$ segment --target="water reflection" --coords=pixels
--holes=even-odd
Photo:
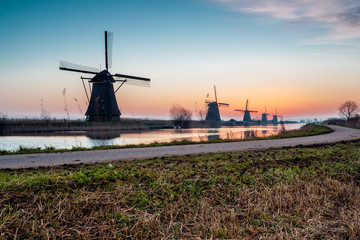
[[[267,125],[265,126],[238,126],[232,127],[210,128],[176,129],[164,129],[151,131],[137,132],[121,132],[116,131],[90,132],[72,132],[69,134],[62,133],[61,135],[53,136],[4,136],[0,137],[0,149],[5,150],[17,150],[19,146],[36,148],[38,147],[42,148],[49,147],[60,148],[85,147],[89,147],[105,145],[113,145],[146,144],[156,142],[170,142],[175,140],[179,141],[183,140],[202,141],[221,138],[222,139],[239,139],[257,137],[263,137],[278,134],[282,126]],[[289,130],[299,128],[304,124],[288,124],[284,127]]]
[[[244,138],[250,138],[251,136],[251,131],[249,130],[245,130],[244,133]]]
[[[217,139],[221,138],[220,137],[219,130],[219,128],[210,128],[212,129],[208,129],[208,140]]]
[[[86,132],[86,136],[91,139],[96,140],[106,140],[118,138],[122,135],[121,134],[119,131],[88,131],[90,132]]]

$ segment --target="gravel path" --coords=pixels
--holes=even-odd
[[[47,167],[70,164],[105,162],[120,160],[147,159],[157,157],[207,153],[226,152],[232,152],[252,150],[260,150],[274,148],[293,147],[301,145],[312,145],[332,143],[355,140],[360,139],[360,130],[335,126],[329,126],[335,131],[329,134],[305,137],[282,139],[248,141],[223,143],[201,144],[157,147],[103,150],[83,151],[74,152],[54,153],[30,154],[8,155],[0,156],[0,169],[10,168],[17,169],[22,168]]]

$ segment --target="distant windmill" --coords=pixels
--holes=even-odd
[[[221,122],[220,114],[219,111],[219,107],[224,106],[224,107],[228,107],[230,105],[226,103],[218,103],[217,97],[216,86],[214,86],[215,100],[216,101],[212,101],[206,100],[205,102],[207,105],[208,106],[208,110],[206,116],[206,121],[217,122],[217,123]]]
[[[278,124],[278,120],[277,109],[275,111],[275,115],[273,115],[272,123],[276,125]]]
[[[267,117],[269,115],[271,115],[267,113],[266,105],[265,107],[265,111],[266,112],[262,113],[262,117],[261,121],[264,125],[265,124],[268,122]]]
[[[257,113],[257,111],[249,110],[248,109],[248,100],[246,100],[246,106],[245,110],[234,109],[236,110],[234,111],[239,111],[244,113],[243,123],[244,121],[244,123],[248,123],[251,122],[251,118],[250,113]]]
[[[88,121],[119,121],[121,114],[117,104],[115,94],[124,83],[139,86],[150,86],[150,79],[148,78],[139,77],[121,74],[112,74],[107,70],[112,67],[112,44],[113,34],[105,30],[105,65],[106,69],[101,71],[98,69],[70,63],[62,61],[60,61],[59,69],[69,71],[79,72],[87,74],[94,74],[93,78],[85,77],[81,77],[86,95],[89,103],[88,108],[85,114]],[[89,84],[89,90],[91,95],[90,99],[84,83],[84,79],[88,80]],[[120,82],[118,88],[114,91],[113,83]]]

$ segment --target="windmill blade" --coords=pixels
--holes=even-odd
[[[215,100],[217,103],[217,97],[216,86],[214,84],[214,88]]]
[[[150,85],[150,81],[145,81],[133,79],[115,79],[115,81],[119,82],[123,82],[124,84],[136,86],[149,87]]]
[[[97,74],[99,71],[99,69],[91,67],[89,67],[81,65],[75,64],[69,62],[63,61],[60,60],[59,69],[62,70],[77,72],[92,74]]]
[[[209,104],[213,102],[214,101],[206,100],[205,99],[205,103]]]
[[[112,57],[113,39],[113,33],[108,31],[105,31],[105,59],[106,69],[112,68]]]
[[[229,106],[229,104],[225,103],[218,103],[218,105]]]
[[[120,74],[113,74],[115,75],[111,75],[113,76],[121,78],[130,79],[143,81],[147,81],[150,82],[150,79],[148,78],[139,77],[135,76]]]
[[[229,107],[229,104],[225,103],[218,103],[218,106],[223,107]]]
[[[150,87],[150,81],[145,81],[133,79],[127,79],[126,83],[125,84],[136,86],[149,87]]]
[[[257,113],[258,111],[247,110],[250,112]]]
[[[236,109],[233,111],[237,111],[244,112],[246,110],[242,110]]]

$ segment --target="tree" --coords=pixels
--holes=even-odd
[[[350,118],[355,117],[357,113],[358,113],[360,109],[357,103],[353,101],[348,100],[340,105],[338,109],[339,113],[340,116],[344,116],[345,117],[349,120]]]
[[[185,128],[189,126],[191,119],[192,114],[191,111],[177,104],[173,104],[171,108],[170,109],[170,117],[176,127],[178,127]]]

